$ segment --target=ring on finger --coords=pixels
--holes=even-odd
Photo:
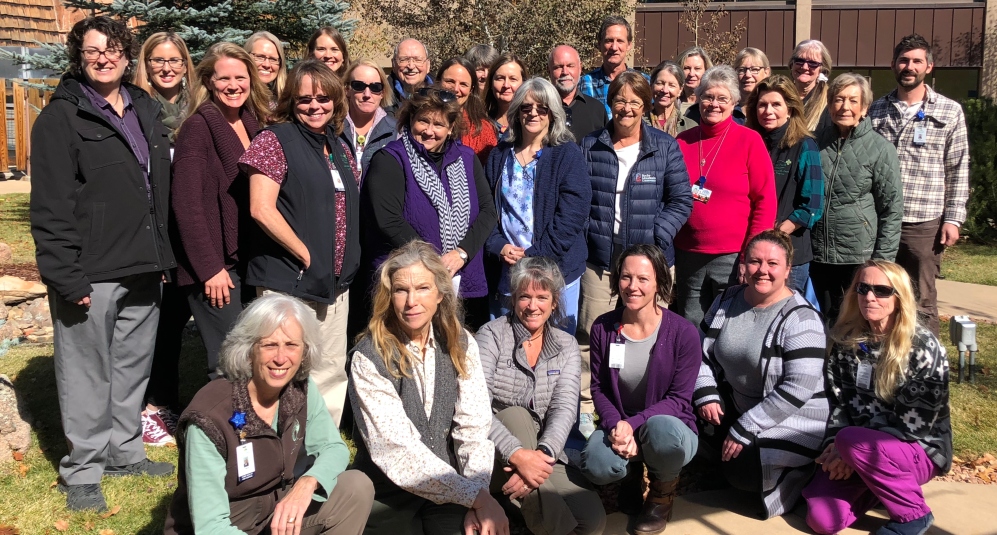
[[[295,522],[295,518],[292,516],[287,519],[287,523],[292,524]]]

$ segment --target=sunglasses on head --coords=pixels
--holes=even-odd
[[[876,298],[886,298],[890,297],[896,293],[896,291],[893,287],[885,285],[872,285],[860,282],[856,287],[856,291],[859,295],[866,296],[871,290]]]
[[[538,116],[543,117],[547,116],[550,111],[550,109],[546,106],[538,104],[522,104],[519,108],[519,112],[524,115],[527,115],[531,113],[535,110]]]
[[[309,105],[313,100],[321,104],[325,104],[330,103],[332,99],[327,96],[323,95],[317,96],[308,96],[298,97],[295,99],[298,105]]]
[[[821,67],[822,63],[817,61],[807,60],[803,58],[797,57],[793,57],[792,60],[793,64],[797,66],[801,66],[805,65],[811,69],[814,70]]]
[[[369,84],[358,80],[354,80],[349,83],[351,90],[358,92],[362,92],[369,88],[372,94],[381,94],[384,89],[384,84],[380,82],[369,83]]]
[[[444,104],[458,100],[456,94],[448,90],[440,89],[430,86],[426,86],[417,90],[416,94],[421,97],[431,97],[434,93]]]

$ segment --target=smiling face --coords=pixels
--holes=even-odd
[[[315,42],[315,47],[313,53],[313,57],[325,63],[333,72],[337,72],[343,66],[344,58],[343,52],[333,39],[327,35],[321,33]]]
[[[427,74],[430,68],[430,62],[425,48],[419,41],[412,39],[406,39],[399,44],[397,54],[392,60],[393,71],[396,77],[406,84],[413,86],[424,82]]]
[[[873,292],[869,291],[864,295],[858,294],[858,304],[861,315],[871,324],[886,326],[894,321],[893,315],[896,310],[898,296],[896,294],[883,298],[876,297]],[[870,285],[879,285],[893,287],[892,282],[882,270],[874,266],[870,266],[862,269],[858,282]]]
[[[757,241],[745,255],[745,278],[750,291],[760,297],[772,296],[786,288],[786,282],[789,276],[790,268],[787,256],[787,251],[775,243],[768,241]]]
[[[184,63],[183,57],[178,47],[169,41],[164,41],[151,50],[147,62],[150,82],[158,93],[166,93],[170,90],[180,85],[187,71],[187,67]],[[173,65],[180,63],[179,68]],[[161,66],[154,65],[159,63]]]
[[[514,62],[510,62],[503,65],[497,69],[492,78],[492,90],[495,97],[499,102],[507,104],[511,102],[516,90],[522,85],[523,79],[522,70],[518,64]]]
[[[731,114],[734,108],[735,104],[729,90],[722,85],[715,85],[703,91],[698,104],[700,108],[702,121],[709,125],[718,124],[727,119]]]
[[[369,87],[365,87],[363,91],[357,91],[351,88],[348,82],[347,87],[347,95],[349,104],[351,111],[358,111],[364,114],[373,114],[382,102],[384,89],[377,93],[373,93]],[[381,83],[381,79],[378,72],[372,68],[365,65],[359,65],[354,68],[350,76],[349,82],[358,81],[367,84]]]
[[[534,98],[532,94],[527,94],[524,99],[519,111],[519,120],[524,132],[541,138],[548,133],[550,125],[550,116],[549,109]]]
[[[633,91],[629,85],[623,85],[620,90],[611,102],[612,116],[612,120],[616,129],[620,131],[628,131],[638,126],[642,120],[643,104],[640,99]]]
[[[686,58],[682,67],[685,74],[685,89],[691,94],[698,87],[703,74],[705,73],[706,68],[704,59],[699,56],[690,56]]]
[[[817,49],[809,48],[797,52],[791,66],[791,74],[792,78],[798,85],[798,87],[810,87],[816,83],[819,75],[822,71],[822,60],[821,55]],[[814,64],[818,65],[815,68]]]
[[[109,45],[106,35],[96,30],[89,30],[84,36],[82,41],[81,52],[84,56],[83,60],[84,66],[83,72],[91,86],[98,90],[104,88],[117,88],[120,84],[129,61],[118,45]],[[91,55],[101,53],[93,59],[87,59],[87,55]],[[113,58],[107,58],[108,53]]]
[[[454,93],[457,97],[459,103],[463,106],[466,102],[470,95],[475,83],[470,72],[459,64],[454,64],[446,69],[442,74],[440,81],[441,87]]]
[[[423,336],[431,326],[431,322],[443,297],[436,285],[434,275],[420,262],[398,270],[391,277],[392,306],[395,314],[403,331],[412,339]]]
[[[516,316],[531,334],[539,332],[547,322],[556,306],[551,292],[531,282],[526,289],[517,292],[514,306]]]
[[[446,119],[442,112],[436,111],[426,110],[421,112],[414,117],[410,126],[411,134],[416,141],[424,146],[427,151],[432,152],[437,152],[442,149],[452,130],[452,126]]]
[[[212,98],[216,105],[237,109],[241,108],[250,95],[250,86],[251,78],[246,64],[236,58],[222,57],[216,61],[212,78]]]
[[[929,63],[927,57],[927,52],[922,49],[915,49],[901,53],[892,64],[896,79],[899,85],[905,90],[909,91],[915,89],[924,82],[926,75],[932,72],[933,68],[933,63]]]
[[[573,47],[561,45],[557,47],[553,52],[549,66],[549,70],[550,78],[558,92],[563,96],[570,94],[576,87],[581,75],[581,62],[577,52]]]
[[[268,336],[262,338],[254,346],[251,354],[253,373],[252,381],[258,392],[279,392],[292,380],[299,370],[304,352],[303,331],[298,322],[293,319],[288,319],[276,330]]]
[[[632,44],[628,38],[628,33],[626,27],[622,25],[615,25],[607,28],[604,36],[599,44],[599,49],[603,57],[603,70],[612,70],[625,63],[627,56]]]
[[[250,53],[253,58],[256,65],[260,78],[263,83],[268,84],[277,78],[281,62],[277,48],[270,40],[265,39],[259,39],[254,42]]]
[[[765,67],[761,61],[747,54],[742,61],[740,66],[737,70],[738,81],[741,94],[747,96],[747,94],[753,91],[758,82],[767,78],[770,73],[770,69]]]
[[[663,110],[668,108],[674,105],[681,92],[681,87],[678,81],[672,73],[663,69],[657,75],[651,86],[653,103],[656,108]]]
[[[333,119],[334,103],[317,84],[313,87],[312,76],[304,75],[301,80],[296,98],[295,115],[301,123],[314,132],[319,133],[325,132],[326,125]]]
[[[756,109],[758,124],[767,131],[771,131],[781,127],[788,121],[789,115],[789,110],[782,94],[778,91],[766,91],[761,94],[758,99]]]
[[[831,99],[830,106],[832,122],[837,125],[842,133],[846,133],[859,124],[866,111],[866,106],[863,102],[861,86],[855,85],[850,85],[842,89]]]
[[[647,306],[655,306],[658,288],[653,265],[646,256],[630,255],[625,258],[620,268],[619,291],[620,298],[627,309],[635,312]]]

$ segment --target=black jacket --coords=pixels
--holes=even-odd
[[[160,120],[161,105],[136,86],[126,83],[121,86],[130,96],[149,147],[149,190],[138,161],[120,132],[90,103],[77,78],[67,74],[61,80],[50,103],[40,113],[31,132],[32,193],[30,203],[31,230],[36,246],[36,258],[42,281],[62,298],[74,302],[91,293],[91,283],[151,272],[167,272],[176,266],[168,235],[170,179],[170,152],[169,131]]]

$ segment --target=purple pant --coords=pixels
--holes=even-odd
[[[830,480],[827,473],[820,469],[802,493],[808,504],[807,524],[818,534],[829,535],[842,531],[879,502],[883,504],[892,520],[905,523],[930,513],[920,487],[934,476],[936,468],[921,446],[916,443],[904,442],[884,432],[861,427],[847,427],[839,431],[835,438],[835,443],[840,456],[855,472],[847,480]]]

